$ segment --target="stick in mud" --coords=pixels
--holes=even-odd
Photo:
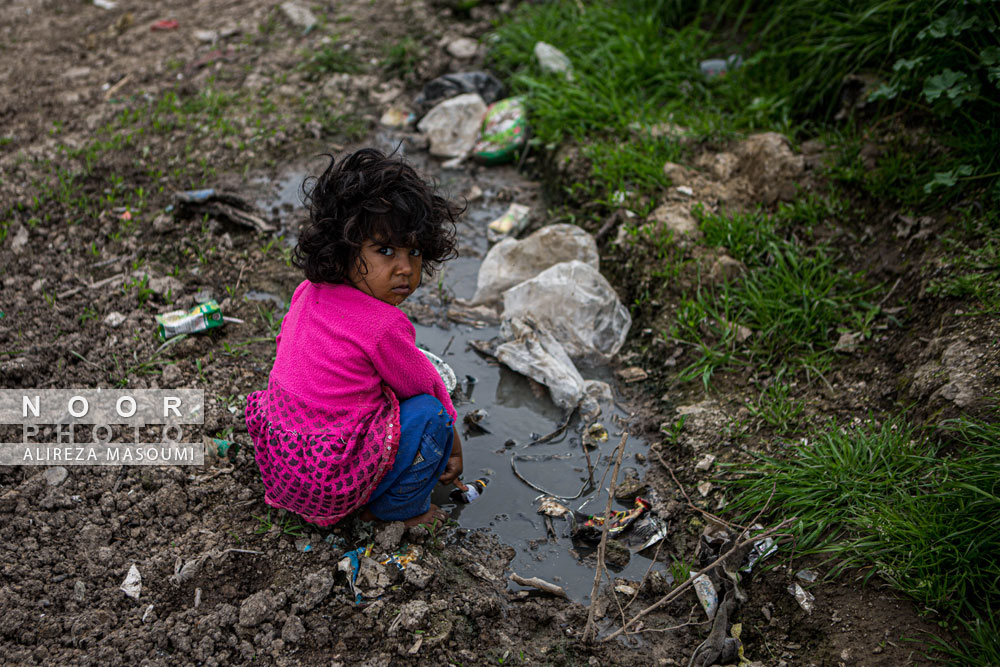
[[[610,484],[601,540],[598,547],[597,562],[597,568],[592,589],[588,617],[582,639],[584,643],[590,643],[594,640],[596,632],[595,624],[596,602],[604,567],[605,550],[611,522],[610,520],[618,474],[629,432],[624,431],[617,449],[616,460]]]

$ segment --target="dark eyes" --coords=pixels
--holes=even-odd
[[[384,255],[384,256],[391,257],[395,255],[395,248],[391,246],[382,246],[378,248],[377,252]],[[414,248],[409,251],[410,256],[417,257],[421,256],[422,252],[418,249]]]

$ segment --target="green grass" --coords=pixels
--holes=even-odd
[[[996,664],[1000,659],[997,623],[992,613],[1000,596],[1000,446],[1000,424],[958,420],[948,422],[936,433],[922,434],[901,419],[878,423],[871,420],[844,426],[831,422],[817,430],[808,441],[793,446],[779,456],[761,456],[735,483],[741,490],[732,506],[751,515],[769,502],[774,518],[795,516],[796,554],[822,554],[836,561],[831,577],[848,568],[859,568],[869,576],[878,575],[952,625],[964,625],[970,632],[972,645],[952,647],[973,664]]]
[[[706,387],[715,371],[753,365],[779,371],[804,369],[810,377],[823,374],[828,367],[840,332],[867,332],[879,308],[869,301],[873,291],[860,277],[837,266],[833,250],[822,245],[806,247],[779,234],[780,225],[799,218],[803,211],[814,217],[816,205],[802,205],[782,208],[774,217],[760,211],[702,216],[701,226],[708,244],[726,248],[733,257],[745,263],[747,274],[733,282],[700,286],[679,302],[675,322],[667,337],[694,348],[696,359],[680,372],[682,382],[701,378]]]
[[[640,156],[629,140],[629,129],[671,121],[691,128],[693,136],[724,139],[736,133],[772,129],[792,135],[814,136],[820,129],[838,127],[851,134],[853,125],[834,125],[846,76],[873,73],[884,85],[865,94],[871,96],[869,107],[888,117],[898,112],[919,118],[934,141],[908,146],[901,127],[882,127],[891,144],[878,165],[882,175],[859,172],[854,176],[872,186],[872,192],[942,204],[969,190],[987,190],[992,198],[1000,198],[1000,154],[993,149],[1000,141],[1000,53],[994,34],[1000,24],[1000,8],[994,3],[947,0],[854,0],[847,2],[792,0],[763,4],[742,1],[625,0],[617,3],[558,2],[522,5],[498,27],[489,63],[509,81],[515,94],[525,94],[536,143],[552,147],[565,140],[600,140],[619,145],[622,154]],[[532,54],[535,42],[546,41],[566,53],[573,65],[573,80],[541,71]],[[710,80],[699,74],[699,60],[739,53],[746,61],[740,69]],[[606,182],[599,168],[594,173],[606,191],[626,188],[629,179]]]
[[[978,215],[969,210],[961,214],[962,224],[947,229],[941,240],[944,252],[938,262],[935,273],[945,273],[932,278],[927,288],[928,293],[935,296],[966,299],[972,306],[971,311],[976,314],[1000,314],[1000,217],[995,210]]]

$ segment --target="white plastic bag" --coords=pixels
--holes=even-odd
[[[477,282],[477,290],[470,303],[474,305],[488,304],[499,300],[504,291],[526,280],[533,278],[546,269],[558,263],[577,260],[587,263],[596,269],[600,268],[597,245],[592,236],[578,226],[567,224],[557,224],[544,227],[523,240],[505,239],[491,248],[480,266]]]
[[[622,347],[631,324],[631,317],[611,286],[595,267],[580,261],[571,261],[554,265],[533,278],[507,290],[503,295],[503,321],[517,318],[533,320],[538,328],[550,333],[562,346],[571,358],[596,358],[602,361],[609,361]]]
[[[565,409],[574,409],[584,392],[585,382],[561,344],[547,332],[538,328],[530,319],[506,318],[501,325],[500,336],[506,341],[497,347],[494,354],[499,361],[513,370],[533,379],[549,388],[553,403]]]

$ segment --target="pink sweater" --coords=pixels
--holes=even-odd
[[[404,312],[349,285],[317,284],[305,280],[296,288],[277,340],[277,353],[267,392],[257,392],[248,397],[247,420],[269,505],[291,510],[322,526],[331,524],[367,503],[372,491],[393,464],[399,436],[399,401],[424,393],[438,397],[454,421],[456,412],[439,373],[415,344],[415,330]]]

